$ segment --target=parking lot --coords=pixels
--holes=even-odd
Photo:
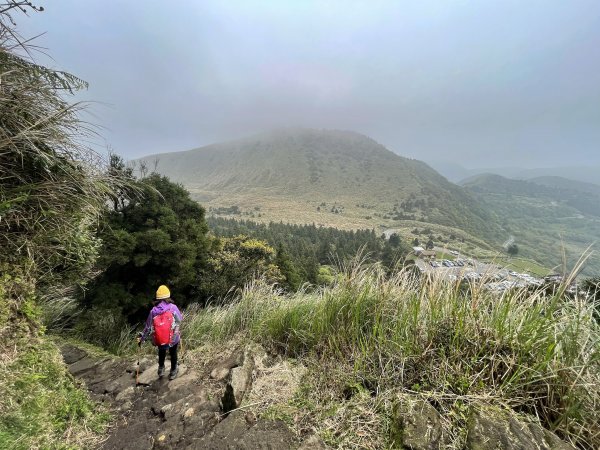
[[[466,281],[478,281],[483,283],[484,287],[492,291],[502,291],[514,288],[523,288],[529,286],[541,286],[544,281],[529,274],[511,271],[494,263],[488,263],[479,261],[473,258],[462,258],[458,257],[454,260],[444,259],[424,259],[418,258],[415,263],[422,273],[438,276],[451,282]]]

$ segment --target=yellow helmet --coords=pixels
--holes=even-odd
[[[159,300],[166,299],[170,298],[170,291],[167,286],[163,285],[162,285],[157,289],[156,294],[156,299]]]

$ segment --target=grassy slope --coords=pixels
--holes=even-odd
[[[247,288],[239,300],[228,306],[188,311],[185,332],[189,342],[223,342],[240,333],[288,355],[299,358],[311,369],[293,400],[285,404],[270,406],[268,414],[285,420],[300,431],[315,429],[335,448],[388,448],[392,445],[394,405],[402,395],[413,395],[432,402],[445,416],[444,426],[453,440],[448,448],[464,448],[465,429],[471,407],[484,404],[518,411],[584,448],[598,448],[599,393],[596,387],[600,381],[599,324],[593,319],[593,304],[524,291],[511,292],[501,296],[486,294],[476,283],[468,293],[436,279],[422,284],[404,273],[387,280],[377,269],[353,266],[339,276],[335,284],[319,292],[295,294],[287,297],[260,283]]]
[[[7,351],[3,352],[2,370],[0,370],[0,395],[7,403],[0,406],[0,449],[33,449],[37,448],[54,449],[89,448],[99,441],[110,416],[90,400],[85,390],[78,387],[68,373],[57,347],[47,337],[39,336],[15,343],[16,352]]]
[[[591,193],[596,195],[600,195],[600,185],[592,183],[583,182],[557,176],[541,176],[527,180],[536,184],[552,188],[574,190],[585,193]]]
[[[600,196],[595,204],[594,193],[579,197],[585,204],[574,203],[573,199],[576,195],[573,190],[559,190],[555,187],[540,186],[530,182],[508,179],[495,175],[485,175],[469,180],[465,185],[492,211],[498,216],[507,232],[515,236],[521,255],[539,260],[550,267],[557,266],[560,271],[562,261],[561,254],[565,253],[567,267],[573,267],[577,260],[591,244],[597,242],[600,237],[600,217],[593,214],[600,203]],[[584,273],[591,275],[600,271],[600,257],[596,253],[589,260]]]
[[[0,277],[0,350],[2,354],[0,361],[0,449],[62,449],[89,448],[98,443],[109,418],[105,411],[89,399],[86,391],[78,386],[68,372],[57,347],[39,328],[39,310],[35,303],[32,286],[24,278],[11,278],[6,274]],[[15,291],[19,293],[21,300],[18,314],[8,314],[14,306]]]

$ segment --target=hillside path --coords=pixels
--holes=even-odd
[[[66,343],[60,350],[71,374],[78,379],[82,380],[94,399],[106,404],[116,418],[107,438],[99,448],[109,450],[186,449],[212,449],[216,450],[253,449],[276,450],[326,448],[313,438],[301,443],[283,422],[260,419],[238,408],[244,396],[251,388],[253,363],[243,350],[215,362],[210,372],[201,374],[181,364],[178,378],[169,382],[167,375],[159,379],[157,375],[157,363],[147,358],[140,361],[140,375],[136,386],[136,362],[130,359],[114,358],[92,356],[84,350]]]

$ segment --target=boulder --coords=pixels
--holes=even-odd
[[[437,410],[427,401],[417,398],[413,398],[406,396],[401,396],[395,406],[394,419],[394,426],[395,434],[393,440],[398,447],[413,450],[436,450],[445,448],[441,417]]]
[[[60,347],[64,362],[68,365],[70,365],[82,359],[89,354],[84,350],[69,344],[65,344]]]
[[[142,373],[151,366],[155,363],[156,359],[151,359],[147,357],[142,357],[139,362],[139,373]],[[132,376],[135,377],[137,372],[138,372],[138,366],[137,361],[134,361],[130,366],[128,372],[132,373]]]
[[[169,390],[176,390],[183,386],[193,384],[197,380],[198,376],[196,372],[192,370],[186,374],[185,371],[183,373],[180,371],[186,367],[181,365],[179,374],[177,378],[169,382],[168,386]]]
[[[120,392],[116,395],[115,400],[118,402],[123,402],[132,398],[135,392],[135,388],[132,386],[130,386]]]
[[[168,420],[174,417],[181,417],[187,410],[189,415],[193,415],[195,412],[203,410],[212,411],[220,411],[219,405],[215,402],[209,401],[206,391],[199,389],[198,391],[172,402],[173,403],[159,404],[152,407],[155,413],[160,415],[163,419]],[[192,411],[188,411],[191,407]]]
[[[131,387],[135,384],[128,373],[123,373],[120,377],[107,383],[104,388],[105,393],[113,394],[117,394],[124,390]]]
[[[203,436],[213,428],[220,421],[220,407],[216,402],[208,400],[204,394],[202,395],[191,395],[187,397],[170,404],[164,405],[160,410],[155,412],[161,418],[162,422],[156,435],[155,448],[181,448]]]
[[[221,361],[215,366],[211,372],[210,377],[218,381],[221,381],[227,378],[231,369],[240,366],[244,364],[244,352],[241,348],[237,348],[227,359]]]
[[[212,428],[206,435],[185,448],[191,450],[207,448],[213,450],[289,450],[298,448],[298,444],[294,436],[283,422],[260,419],[254,424],[248,424],[242,411],[237,411],[232,413],[225,419]]]
[[[229,374],[230,370],[230,368],[224,367],[217,367],[212,370],[210,376],[211,378],[216,380],[217,381],[221,381],[225,379],[226,379]]]
[[[85,372],[91,370],[99,365],[99,360],[91,357],[85,357],[69,365],[68,368],[70,373],[75,376],[80,376]]]
[[[149,385],[158,379],[158,363],[156,363],[151,366],[145,370],[139,375],[138,382],[139,385]],[[164,377],[168,376],[168,372],[165,371]]]
[[[252,384],[252,376],[254,368],[254,359],[248,352],[244,358],[244,362],[242,366],[233,368],[230,372],[230,379],[226,387],[222,401],[223,407],[223,411],[226,413],[240,406],[246,393],[250,391]]]
[[[466,446],[467,450],[494,450],[498,449],[513,450],[576,450],[573,446],[563,441],[554,434],[535,423],[530,423],[519,420],[510,413],[490,408],[473,410],[469,422]]]
[[[117,407],[117,410],[128,414],[130,413],[132,408],[133,408],[133,404],[131,401],[127,400],[120,404],[121,405]]]

